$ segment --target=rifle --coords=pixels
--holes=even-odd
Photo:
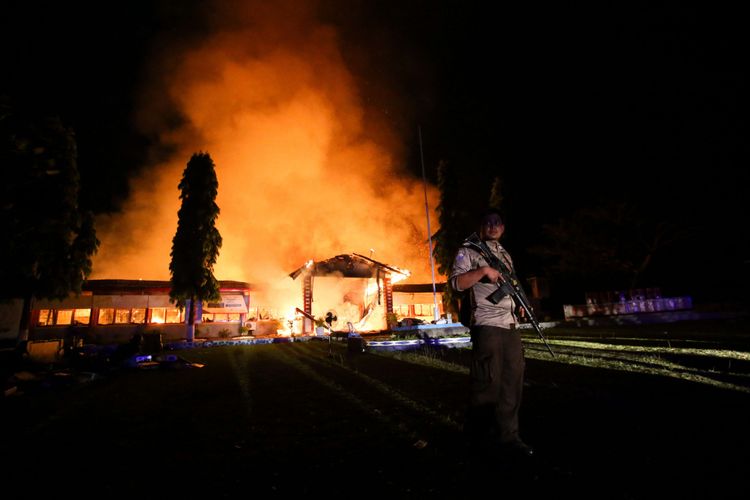
[[[472,233],[464,242],[462,246],[473,249],[479,252],[488,263],[492,267],[500,273],[502,277],[502,281],[494,283],[499,287],[491,294],[486,299],[495,304],[499,303],[506,295],[510,295],[516,302],[519,306],[523,308],[532,326],[544,344],[551,355],[555,357],[554,353],[547,342],[536,319],[524,290],[520,282],[514,272],[499,258],[492,252],[485,242],[476,233]]]

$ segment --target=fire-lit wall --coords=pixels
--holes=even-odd
[[[394,312],[399,319],[407,317],[420,319],[428,322],[433,320],[435,310],[433,297],[433,293],[417,293],[393,292]],[[437,292],[436,299],[440,318],[444,315],[444,309],[442,301],[442,292]]]
[[[171,303],[167,290],[150,290],[148,285],[139,288],[139,281],[121,280],[116,283],[123,288],[118,290],[111,287],[99,293],[89,291],[80,296],[74,296],[61,300],[38,300],[33,303],[30,330],[30,339],[37,340],[60,338],[73,334],[83,336],[87,342],[98,343],[121,342],[128,341],[135,333],[160,332],[165,340],[176,340],[184,338],[186,333],[186,310],[181,310]],[[233,288],[221,289],[222,299],[216,303],[197,304],[196,325],[198,337],[210,338],[240,335],[247,318],[250,290]],[[168,283],[158,282],[163,286]]]

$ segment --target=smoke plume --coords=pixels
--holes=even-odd
[[[318,260],[353,251],[413,271],[411,282],[430,281],[422,182],[402,170],[402,153],[382,123],[370,122],[353,74],[347,68],[340,49],[342,42],[333,28],[316,21],[314,3],[300,9],[301,2],[232,2],[215,5],[209,21],[213,27],[198,43],[168,44],[155,59],[158,70],[145,90],[139,119],[145,128],[158,128],[162,144],[172,149],[168,158],[132,182],[132,193],[121,213],[98,220],[98,231],[102,244],[94,264],[93,278],[168,279],[171,241],[177,227],[178,183],[191,154],[205,150],[214,160],[219,181],[218,204],[221,210],[217,225],[224,241],[215,270],[216,278],[300,289],[286,275],[309,259]],[[181,116],[180,124],[168,126],[164,116]],[[429,187],[430,207],[436,207],[437,191]]]

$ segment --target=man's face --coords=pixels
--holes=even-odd
[[[491,214],[483,217],[481,224],[481,235],[483,240],[499,240],[504,231],[504,225],[500,217],[496,214]]]

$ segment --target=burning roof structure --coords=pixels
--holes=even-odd
[[[392,281],[399,281],[410,276],[410,271],[383,263],[356,253],[339,255],[323,261],[314,262],[311,260],[288,275],[294,279],[301,275],[308,273],[313,276],[338,276],[348,278],[377,278],[389,274],[399,276]]]

